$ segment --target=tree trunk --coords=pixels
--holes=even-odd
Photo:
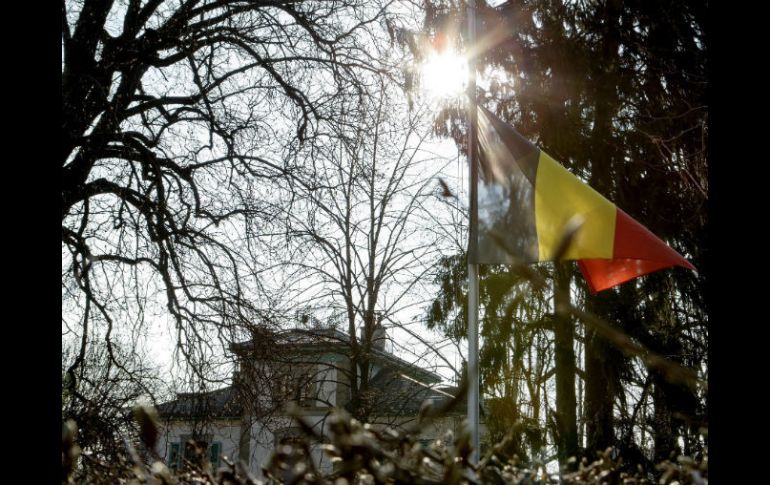
[[[653,376],[654,383],[652,396],[654,405],[653,423],[654,435],[654,461],[657,463],[670,458],[672,453],[675,449],[675,443],[672,414],[668,402],[666,394],[666,383],[663,377],[656,373]]]
[[[555,347],[556,409],[558,432],[558,441],[557,445],[559,462],[562,469],[568,465],[567,461],[571,457],[577,457],[578,452],[576,406],[575,383],[576,367],[574,349],[574,326],[569,314],[560,311],[560,306],[569,304],[569,298],[571,269],[566,262],[555,263],[554,300],[556,311],[554,325]],[[576,461],[568,468],[575,469]]]
[[[602,19],[604,31],[596,53],[597,59],[593,76],[597,79],[594,108],[594,125],[592,129],[591,142],[592,151],[590,185],[601,193],[613,196],[617,194],[614,176],[619,155],[614,140],[613,116],[619,108],[618,92],[616,87],[618,38],[616,24],[620,9],[620,1],[610,0],[597,15]],[[617,350],[605,339],[598,334],[588,325],[585,332],[585,391],[586,451],[590,455],[615,444],[613,421],[613,406],[616,393],[616,375],[614,366],[618,359]],[[606,294],[590,295],[586,300],[587,310],[611,322],[606,316]]]
[[[607,354],[612,350],[606,340],[600,336],[589,326],[585,333],[585,393],[586,449],[590,457],[594,452],[601,451],[614,444],[613,415],[613,406],[615,394],[614,377],[611,369],[607,362]]]

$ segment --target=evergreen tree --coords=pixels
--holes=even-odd
[[[639,1],[566,2],[535,0],[502,3],[499,7],[478,6],[479,32],[485,33],[478,44],[485,46],[477,58],[480,76],[496,74],[487,89],[479,89],[477,99],[483,104],[643,224],[700,268],[699,274],[677,268],[659,272],[592,296],[579,277],[574,278],[573,304],[581,306],[657,354],[705,374],[708,331],[703,289],[707,267],[706,171],[707,127],[705,2]],[[576,335],[582,335],[583,374],[567,354],[556,360],[556,373],[572,368],[585,377],[585,398],[578,404],[584,415],[575,417],[586,434],[578,439],[589,455],[608,446],[617,446],[629,455],[658,459],[667,458],[681,436],[688,452],[697,453],[703,445],[698,431],[707,421],[704,388],[673,381],[667,373],[639,366],[639,360],[624,353],[591,326],[579,321]],[[505,280],[505,270],[496,268],[497,280],[481,278],[481,294],[506,293],[509,304],[545,308],[550,291],[536,291],[512,298],[510,292],[522,278],[508,277],[510,284],[503,289],[488,288],[495,281]],[[459,106],[448,107],[437,117],[436,132],[452,137],[465,149],[464,112]],[[429,32],[462,21],[463,11],[448,5],[433,5],[425,22]],[[570,333],[563,320],[554,327],[556,354],[569,348]],[[569,378],[556,379],[564,401],[568,399]],[[562,463],[571,445],[562,437],[557,439]],[[505,367],[486,368],[482,359],[482,374],[504,373]],[[504,344],[485,338],[482,358],[490,352],[487,348]],[[573,423],[557,422],[559,430],[571,429]],[[643,391],[635,398],[628,389],[632,386]],[[453,272],[442,268],[440,278]],[[446,292],[437,300],[446,303]],[[488,307],[481,325],[488,321]]]

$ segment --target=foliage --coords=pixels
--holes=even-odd
[[[392,430],[376,430],[338,412],[333,417],[331,438],[323,450],[337,462],[334,473],[324,476],[314,467],[306,441],[279,447],[263,469],[271,484],[404,484],[411,483],[434,484],[521,484],[540,485],[561,483],[574,485],[675,483],[700,485],[708,483],[708,454],[696,460],[682,456],[673,461],[664,461],[654,470],[647,470],[626,462],[611,449],[599,454],[595,461],[582,460],[576,472],[563,475],[560,483],[558,474],[548,473],[542,465],[522,462],[517,456],[504,453],[505,440],[489,450],[476,465],[470,463],[470,436],[466,432],[454,437],[451,433],[427,446],[423,446],[413,438],[411,433]],[[263,483],[250,475],[243,465],[225,460],[227,465],[213,471],[204,454],[201,466],[191,464],[183,471],[173,472],[159,460],[148,465],[131,451],[132,459],[111,464],[87,479],[88,483],[129,483],[223,485]],[[63,483],[76,483],[72,476],[78,454],[73,424],[68,422],[63,431],[62,463]],[[312,433],[312,429],[308,427],[305,432]]]

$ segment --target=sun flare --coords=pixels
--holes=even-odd
[[[452,48],[448,48],[440,52],[435,52],[430,54],[422,66],[422,78],[421,82],[422,90],[432,98],[449,98],[461,95],[465,88],[468,76],[467,63],[464,57],[458,54]]]

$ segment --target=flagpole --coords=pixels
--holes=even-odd
[[[468,87],[468,109],[469,139],[468,152],[470,171],[469,183],[470,207],[469,235],[470,239],[468,265],[468,340],[469,344],[468,353],[468,419],[471,431],[471,437],[473,449],[470,461],[474,464],[478,463],[480,454],[479,405],[480,396],[479,391],[479,343],[478,320],[479,286],[478,264],[476,259],[478,214],[477,185],[478,178],[477,147],[476,71],[475,61],[476,27],[475,17],[476,13],[475,0],[468,0],[467,5],[468,29],[468,57],[467,61],[469,74]],[[472,252],[474,257],[469,257]]]

